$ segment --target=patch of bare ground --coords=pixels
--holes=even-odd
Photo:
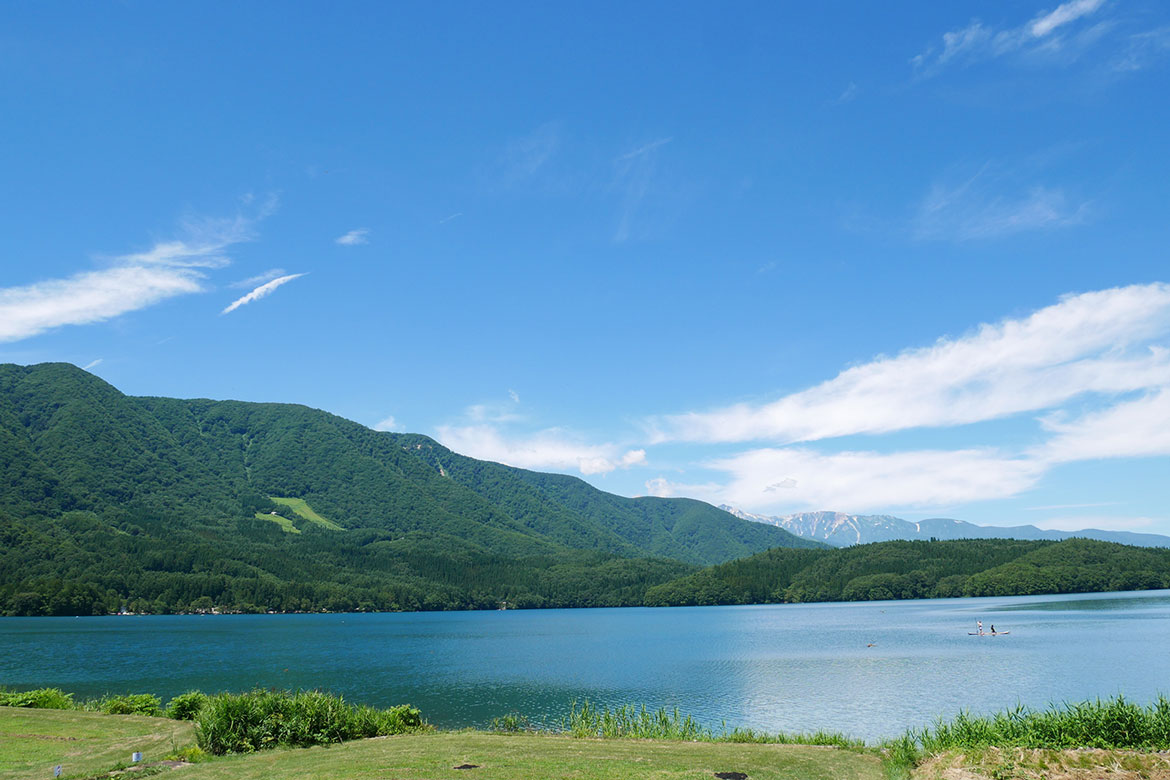
[[[913,780],[1170,780],[1170,753],[1091,749],[1062,750],[1008,749],[991,748],[983,751],[947,752],[933,757],[919,766],[912,774]]]

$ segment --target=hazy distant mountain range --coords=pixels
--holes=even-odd
[[[1077,537],[1148,547],[1170,547],[1170,536],[1096,529],[1086,529],[1074,531],[1046,530],[1030,525],[1003,527],[977,525],[956,519],[934,518],[913,522],[889,515],[857,515],[828,511],[811,512],[780,516],[767,516],[749,513],[723,504],[720,508],[742,519],[777,526],[803,538],[825,542],[839,547],[893,540],[937,539],[942,540],[988,538],[1008,538],[1026,540],[1060,540]]]

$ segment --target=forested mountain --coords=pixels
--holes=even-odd
[[[831,511],[808,512],[778,516],[768,516],[749,513],[723,504],[721,508],[741,518],[779,527],[803,538],[822,541],[835,546],[844,546],[894,540],[965,539],[1004,538],[1030,540],[1060,540],[1078,537],[1138,546],[1170,547],[1170,537],[1162,535],[1088,528],[1074,531],[1042,529],[1032,525],[1006,526],[982,526],[951,518],[931,518],[918,521],[909,521],[889,515],[856,515]]]
[[[817,546],[777,528],[745,521],[701,502],[684,499],[623,498],[600,491],[573,477],[535,473],[460,456],[424,436],[378,432],[327,413],[296,405],[131,397],[68,363],[32,366],[0,365],[0,613],[25,614],[102,612],[121,606],[156,611],[210,607],[249,609],[398,609],[515,606],[575,606],[640,603],[646,588],[707,565],[781,546]]]
[[[750,557],[710,567],[648,590],[645,601],[651,606],[871,600],[971,596],[1019,595],[1170,588],[1170,549],[1136,547],[1085,539],[1070,539],[1057,542],[998,539],[938,541],[888,541],[828,550],[773,549]]]

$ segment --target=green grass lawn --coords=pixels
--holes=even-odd
[[[743,772],[752,780],[882,780],[881,764],[876,755],[823,747],[618,739],[579,739],[543,734],[504,735],[467,731],[385,737],[306,749],[277,749],[253,754],[218,757],[179,770],[179,780],[441,780],[626,780],[633,778],[660,780],[711,779],[715,772]],[[53,765],[62,763],[67,777],[90,777],[128,762],[132,751],[141,751],[147,763],[194,742],[193,726],[188,722],[133,716],[112,716],[89,712],[0,708],[0,780],[51,778]],[[475,763],[477,769],[457,770],[454,766]]]
[[[119,716],[88,712],[0,707],[0,780],[33,780],[53,777],[53,767],[61,764],[65,778],[91,777],[108,771],[121,764],[129,764],[133,752],[142,752],[144,763],[161,760],[165,755],[194,742],[194,729],[191,722],[129,715]]]
[[[750,780],[880,780],[883,776],[879,759],[874,755],[823,747],[640,740],[577,739],[550,735],[505,735],[476,732],[439,732],[362,740],[339,745],[296,750],[276,750],[252,755],[221,758],[183,769],[183,780],[257,780],[277,777],[289,780],[386,780],[393,777],[414,780],[623,780],[634,778],[650,780],[711,779],[715,772],[744,772]],[[478,765],[476,769],[458,770],[453,767],[466,764]]]
[[[291,533],[298,534],[302,532],[293,525],[292,521],[285,517],[278,515],[274,515],[267,513],[256,512],[254,516],[258,519],[277,523],[286,533]]]
[[[330,530],[339,531],[346,530],[341,526],[321,516],[310,507],[305,500],[297,498],[271,497],[272,501],[280,505],[287,507],[296,514],[308,521]]]

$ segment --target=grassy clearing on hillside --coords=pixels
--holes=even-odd
[[[305,500],[300,498],[280,497],[270,497],[273,502],[286,507],[304,519],[329,530],[340,531],[345,530],[342,526],[321,516],[310,507]]]
[[[194,727],[190,722],[130,715],[114,716],[93,712],[0,707],[0,780],[28,780],[32,778],[53,778],[53,766],[62,765],[64,778],[90,777],[130,763],[132,752],[143,752],[144,762],[153,762],[194,742]]]
[[[257,512],[255,514],[256,519],[274,522],[280,526],[286,533],[300,534],[302,532],[293,525],[292,521],[280,515],[275,515],[267,513]]]

